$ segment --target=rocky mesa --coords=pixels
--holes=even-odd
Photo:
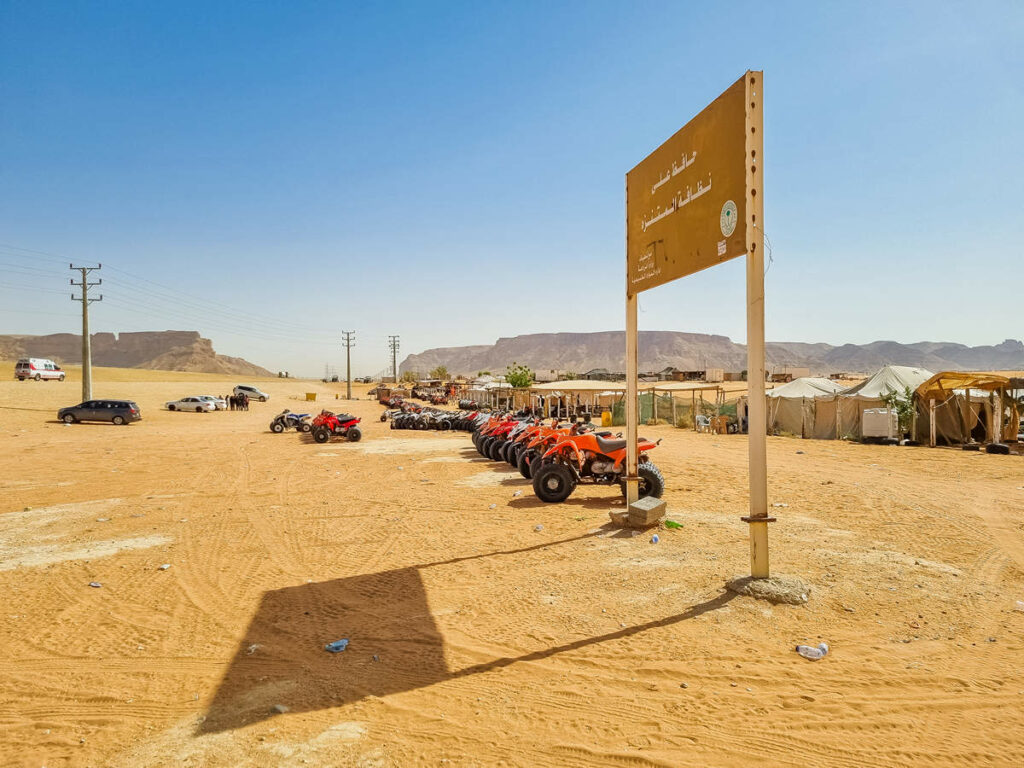
[[[99,366],[151,369],[253,376],[274,376],[271,372],[244,359],[217,354],[210,339],[202,338],[197,331],[169,331],[101,333],[91,334],[92,356],[93,364]],[[52,334],[39,336],[17,335],[0,336],[0,359],[10,360],[25,357],[48,358],[63,364],[81,364],[81,336],[77,334]]]
[[[923,367],[933,371],[950,370],[1024,370],[1024,342],[1008,339],[1000,344],[974,347],[950,342],[921,342],[909,344],[880,340],[865,345],[797,342],[767,342],[766,354],[769,370],[787,366],[808,367],[815,376],[843,371],[867,373],[887,364]],[[503,372],[509,363],[518,362],[538,371],[567,371],[583,373],[596,368],[624,372],[625,336],[621,330],[590,333],[556,333],[532,334],[498,339],[495,344],[431,349],[407,357],[400,367],[401,371],[427,372],[441,364],[453,373],[474,374],[479,371]],[[658,371],[670,366],[686,371],[720,367],[731,372],[746,369],[746,346],[734,342],[726,336],[668,331],[640,331],[638,354],[640,371]]]

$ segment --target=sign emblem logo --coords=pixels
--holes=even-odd
[[[729,200],[723,205],[720,216],[720,228],[723,236],[728,237],[734,233],[737,225],[737,205],[731,200]]]

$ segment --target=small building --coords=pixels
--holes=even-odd
[[[704,381],[713,383],[725,381],[725,371],[721,368],[708,368],[705,372]]]
[[[545,383],[559,380],[563,378],[562,374],[558,371],[553,369],[547,370],[538,370],[534,371],[534,381],[538,383]]]

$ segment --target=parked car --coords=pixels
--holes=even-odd
[[[20,381],[31,379],[36,381],[45,380],[65,381],[66,375],[59,365],[48,359],[28,358],[18,359],[13,376]]]
[[[215,396],[203,395],[198,397],[203,400],[212,402],[215,406],[216,410],[227,410],[227,404],[225,400]]]
[[[114,400],[104,399],[87,401],[74,406],[63,408],[58,411],[58,419],[68,424],[84,421],[98,421],[111,422],[118,425],[125,425],[135,421],[141,420],[141,412],[136,402],[125,400]]]
[[[199,396],[190,396],[174,401],[166,402],[166,408],[170,411],[180,411],[211,412],[217,410],[216,404],[210,400],[206,400]]]
[[[238,395],[244,395],[248,396],[250,400],[256,400],[260,402],[267,402],[271,397],[254,386],[248,385],[238,385],[234,387],[233,394]]]

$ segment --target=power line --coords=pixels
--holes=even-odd
[[[399,335],[390,335],[388,338],[388,344],[392,359],[392,366],[394,381],[397,385],[398,382],[397,361],[397,355],[399,348]]]
[[[182,306],[191,308],[208,316],[217,316],[239,324],[245,324],[250,330],[262,328],[272,332],[290,331],[293,337],[298,333],[319,336],[326,340],[330,338],[330,334],[312,326],[281,319],[272,318],[263,313],[258,314],[229,307],[221,302],[208,300],[121,269],[108,263],[105,268],[125,277],[105,280],[109,284],[118,285],[135,293],[145,294],[157,301],[173,305],[176,309]],[[67,263],[67,259],[52,253],[0,243],[0,252],[7,251],[4,255],[9,258],[36,261],[39,257]],[[50,273],[36,266],[17,264],[17,269],[31,270],[31,273],[20,273],[27,277],[45,276]],[[154,288],[145,288],[133,283],[143,283]],[[300,340],[309,340],[304,335]],[[147,302],[147,308],[153,306]]]
[[[351,371],[351,363],[350,350],[355,344],[354,337],[356,331],[341,331],[344,337],[343,344],[346,349],[346,368],[347,390],[346,399],[351,400],[352,396],[351,391],[352,380]]]
[[[94,302],[103,300],[102,294],[97,298],[90,298],[88,294],[89,288],[102,285],[102,278],[93,283],[88,280],[88,276],[91,272],[100,270],[103,265],[99,264],[95,267],[79,267],[69,264],[69,269],[81,272],[81,282],[75,282],[74,278],[69,281],[71,285],[81,288],[81,297],[76,297],[72,292],[71,299],[82,303],[82,398],[83,402],[91,400],[92,371],[91,358],[91,343],[89,327],[89,305]]]

